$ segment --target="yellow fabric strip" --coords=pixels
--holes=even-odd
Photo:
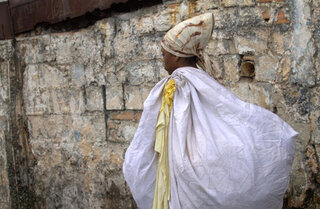
[[[154,197],[153,205],[153,209],[168,209],[169,205],[167,204],[170,199],[170,176],[169,167],[168,144],[168,137],[169,127],[170,115],[172,108],[175,89],[175,83],[174,79],[170,79],[166,84],[163,91],[162,102],[157,121],[156,130],[155,146],[155,150],[158,154],[159,159],[157,171],[156,181]]]

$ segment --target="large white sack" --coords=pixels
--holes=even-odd
[[[138,129],[126,153],[123,168],[124,175],[138,207],[142,209],[151,209],[152,207],[158,159],[154,150],[155,128],[162,97],[162,90],[169,77],[176,80],[176,89],[170,123],[169,140],[169,155],[171,190],[171,198],[169,204],[171,209],[281,209],[283,196],[288,186],[290,169],[294,158],[296,132],[285,122],[274,113],[252,104],[241,101],[229,90],[218,83],[204,71],[190,67],[183,67],[174,71],[172,75],[162,80],[153,88],[144,104],[144,108]]]

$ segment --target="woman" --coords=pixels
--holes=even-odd
[[[161,81],[153,88],[144,104],[144,109],[138,129],[133,140],[126,153],[123,169],[125,178],[139,208],[148,209],[260,209],[281,209],[283,196],[288,186],[289,174],[294,156],[296,132],[278,116],[269,111],[249,103],[243,102],[232,93],[207,74],[205,70],[211,71],[211,63],[207,56],[202,52],[211,37],[214,21],[212,13],[207,13],[187,20],[177,25],[168,32],[161,43],[165,68],[170,75]]]

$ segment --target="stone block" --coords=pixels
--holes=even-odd
[[[274,23],[277,24],[289,24],[290,22],[290,21],[286,16],[284,12],[280,9],[279,9],[276,22]]]
[[[282,73],[280,77],[279,75],[279,81],[281,76],[282,81],[288,81],[289,79],[290,74],[291,70],[291,59],[289,55],[287,54],[285,54],[280,61],[279,70]]]
[[[155,31],[160,32],[165,32],[169,30],[170,28],[174,26],[173,21],[171,21],[171,20],[175,14],[173,14],[173,11],[169,12],[171,11],[167,9],[167,10],[162,11],[162,12],[155,15],[154,20],[154,27]],[[171,15],[172,13],[173,15]]]
[[[284,111],[284,115],[289,113],[292,115],[293,119],[296,122],[309,124],[310,122],[309,114],[311,109],[311,99],[312,95],[308,87],[307,87],[291,85],[283,88],[282,89],[282,98],[284,99],[283,103],[285,103],[287,112]]]
[[[107,164],[106,169],[107,167],[107,171],[116,173],[120,177],[121,174],[122,176],[122,165],[123,165],[125,149],[126,145],[121,145],[121,143],[108,143],[108,148],[107,152],[104,153],[103,152],[102,157],[104,157],[105,161]]]
[[[213,12],[215,19],[215,29],[226,29],[231,31],[235,31],[240,27],[248,27],[249,25],[260,26],[264,25],[266,24],[261,15],[261,10],[257,7],[228,7],[222,10],[213,10]]]
[[[89,111],[99,111],[103,112],[104,109],[103,105],[103,97],[106,95],[102,95],[102,87],[100,86],[94,85],[96,86],[90,85],[92,86],[86,86],[85,89],[85,102],[86,110]]]
[[[100,69],[102,65],[102,55],[103,49],[102,38],[102,34],[100,34],[94,30],[90,30],[86,29],[87,30],[82,30],[77,32],[69,33],[58,33],[51,35],[51,41],[50,45],[53,52],[54,52],[56,59],[57,64],[67,64],[76,63],[81,64],[87,66],[91,66],[95,68]]]
[[[147,34],[151,34],[154,33],[154,21],[153,17],[149,16],[144,16],[139,19],[135,26],[136,28],[136,33],[140,36]]]
[[[141,116],[142,111],[119,111],[115,112],[111,112],[109,115],[109,118],[112,120],[118,120],[123,121],[121,120],[128,121],[139,121]]]
[[[116,19],[116,35],[119,35],[125,38],[127,38],[132,35],[135,34],[134,27],[137,22],[139,17],[135,16],[133,16],[127,20],[121,21],[123,20]]]
[[[8,111],[9,99],[9,77],[8,75],[9,71],[9,62],[7,61],[3,61],[5,62],[0,62],[0,108],[0,116],[4,116],[7,115]]]
[[[311,96],[311,110],[310,115],[309,117],[311,121],[311,125],[310,126],[312,130],[312,139],[313,143],[317,145],[319,150],[320,151],[320,104],[320,88],[319,86],[312,89]],[[318,155],[318,159],[320,159],[320,152],[317,153]]]
[[[290,77],[290,81],[294,84],[300,84],[304,86],[314,86],[316,83],[316,71],[314,67],[315,67],[313,63],[312,58],[309,56],[302,56],[302,54],[299,55],[301,55],[301,59],[297,60],[295,56],[292,53],[292,68]],[[309,48],[305,50],[309,51]],[[310,52],[305,52],[308,53]]]
[[[73,115],[72,118],[72,123],[73,137],[78,141],[86,141],[89,143],[96,144],[97,146],[103,144],[105,141],[106,134],[105,125],[105,117],[103,113],[98,114],[82,116],[84,115]]]
[[[264,83],[262,84],[254,83],[250,83],[243,81],[245,82],[239,82],[232,86],[231,87],[231,91],[235,94],[242,100],[246,102],[252,103],[268,110],[272,111],[273,107],[272,94],[272,88],[271,84]]]
[[[61,88],[66,87],[69,85],[68,80],[68,73],[63,70],[56,67],[57,66],[53,66],[46,64],[31,64],[26,67],[23,75],[24,79],[24,88],[27,89],[31,89],[29,90],[40,88]]]
[[[106,88],[106,109],[109,110],[120,110],[124,109],[124,98],[123,91],[124,93],[123,85],[121,84],[118,84],[114,85],[107,85]]]
[[[180,6],[182,2],[183,1],[178,1],[176,2],[172,2],[169,4],[168,5],[170,19],[170,23],[173,25],[175,25],[180,22],[181,22],[180,8]]]
[[[218,10],[213,10],[214,17],[215,19],[215,23],[214,27],[219,30],[222,29],[236,27],[237,11],[235,8],[228,8],[222,11]]]
[[[234,33],[236,33],[232,31],[225,29],[227,30],[217,30],[219,29],[215,30],[215,28],[212,33],[212,40],[224,40],[222,39],[232,40],[232,38],[234,37]]]
[[[10,202],[4,202],[6,201],[6,197],[5,196],[1,197],[4,198],[0,200],[3,202],[0,203],[0,207],[4,209],[10,209],[11,207],[10,206]]]
[[[246,27],[250,27],[250,25],[259,26],[263,26],[268,25],[262,17],[260,8],[258,7],[241,7],[239,10],[239,14],[238,14],[240,18],[238,22],[239,26]]]
[[[266,53],[268,49],[268,43],[269,33],[268,29],[258,29],[253,31],[244,29],[245,30],[240,30],[234,35],[234,39],[235,47],[238,53],[241,54],[252,53],[256,54],[261,53]]]
[[[320,160],[320,129],[318,124],[312,131],[311,140],[312,138],[312,145],[313,143],[316,149],[316,151],[317,159]],[[320,116],[318,115],[317,115],[319,119]]]
[[[84,183],[85,181],[85,177],[86,169],[80,168],[70,165],[70,162],[63,162],[58,158],[62,156],[63,151],[63,147],[57,150],[53,149],[51,155],[43,159],[44,158],[38,159],[38,164],[35,168],[35,192],[37,196],[42,196],[45,202],[47,207],[58,207],[74,209],[77,208],[89,208],[89,202],[90,192],[86,188]]]
[[[109,119],[108,122],[108,141],[119,142],[123,142],[130,143],[133,138],[138,126],[138,121],[134,120],[115,120]]]
[[[291,83],[310,87],[315,85],[316,78],[316,74],[313,59],[316,51],[315,44],[313,38],[313,33],[308,21],[312,18],[311,15],[312,11],[309,4],[303,1],[296,1],[294,5],[295,15],[296,18],[294,19],[292,37],[291,44],[292,42],[291,52],[292,68],[292,72],[290,78]]]
[[[123,82],[125,82],[125,74],[123,70],[122,71],[123,67],[119,67],[118,65],[111,62],[109,62],[109,63],[105,65],[103,70],[102,71],[103,76],[106,78],[106,85],[110,85],[121,84]],[[116,66],[120,68],[119,69],[117,72],[116,67]],[[123,77],[120,76],[120,71],[123,75]]]
[[[106,82],[105,82],[108,87],[112,86],[123,85],[121,84],[127,82],[128,73],[126,70],[126,64],[116,61],[115,62],[111,62],[107,65],[105,70],[101,73],[104,77]]]
[[[208,43],[208,45],[207,50],[208,54],[213,55],[217,55],[234,54],[235,52],[234,44],[232,41],[232,40],[225,39],[222,39],[218,40],[213,40]]]
[[[233,38],[233,34],[232,32],[228,32],[221,30],[214,30],[212,36],[212,38],[205,50],[210,55],[218,56],[221,55],[232,54],[236,54],[235,45],[234,47]]]
[[[8,78],[9,80],[9,75],[8,75],[10,70],[10,66],[8,65],[10,65],[9,61],[2,61],[4,62],[0,62],[0,87],[4,88],[7,87],[8,87],[9,82]],[[3,95],[2,93],[1,95]]]
[[[131,86],[125,86],[125,105],[126,109],[131,110],[139,110],[143,109],[143,104],[145,100],[148,96],[150,91],[152,88],[151,86],[133,86],[129,85]]]
[[[85,112],[85,98],[84,93],[82,89],[77,89],[71,88],[68,92],[68,96],[63,99],[62,97],[62,104],[65,98],[66,100],[66,107],[67,105],[70,112],[65,112],[67,113],[76,114],[80,114]]]
[[[30,89],[25,88],[25,90],[23,93],[23,99],[25,107],[24,106],[27,115],[38,115],[51,113],[50,100],[50,93],[48,90],[32,89],[28,88]]]
[[[33,115],[28,116],[28,130],[29,128],[31,142],[34,144],[38,143],[40,141],[44,141],[50,144],[73,144],[75,145],[83,141],[86,141],[98,145],[104,142],[106,134],[105,129],[104,114],[100,114],[88,115],[54,115],[32,116]],[[66,145],[66,149],[71,149],[68,151],[72,152],[73,147],[67,147]]]
[[[5,136],[6,138],[5,132],[7,128],[7,118],[5,117],[0,116],[0,195],[0,207],[4,209],[9,209],[10,197],[9,181],[8,176],[7,169],[8,171],[7,164],[6,143],[6,141]]]
[[[311,136],[310,129],[309,125],[304,123],[296,122],[292,123],[291,124],[292,128],[299,133],[298,138],[297,136],[296,142],[297,150],[305,150],[309,142]]]
[[[61,142],[62,138],[72,138],[72,118],[71,116],[63,115],[46,115],[34,116],[30,115],[29,117],[28,115],[28,128],[30,136],[31,141],[35,143],[37,143],[40,141],[45,141],[49,140],[50,144],[51,142],[52,141],[48,139],[57,140],[56,143]]]
[[[178,9],[181,20],[182,21],[191,17],[198,15],[201,9],[199,6],[198,2],[194,1],[184,1],[175,9]]]
[[[222,84],[224,83],[222,82],[227,80],[225,79],[223,79],[224,70],[223,63],[223,59],[222,57],[210,56],[210,60],[212,63],[213,71],[211,72],[207,72],[208,74],[214,78],[219,82]]]
[[[47,91],[49,95],[49,100],[48,100],[43,104],[49,107],[50,113],[59,114],[66,113],[70,113],[70,108],[69,104],[70,100],[70,93],[71,93],[70,89],[48,89]]]
[[[224,74],[224,79],[228,81],[226,82],[230,82],[233,83],[239,81],[240,77],[240,73],[239,75],[240,69],[240,57],[237,55],[227,55],[223,57],[223,65],[225,76]]]
[[[11,59],[12,59],[13,54],[14,50],[12,42],[12,40],[1,40],[0,43],[0,62],[7,61]]]
[[[106,85],[107,81],[106,74],[105,76],[103,67],[99,68],[99,69],[94,66],[87,66],[85,69],[85,81],[86,85],[96,84],[99,85]]]
[[[144,49],[141,53],[141,56],[146,58],[149,59],[162,58],[161,45],[162,36],[151,36],[146,37],[142,37],[144,38],[140,41],[142,41],[142,45]]]
[[[85,127],[83,132],[78,133],[80,141],[71,141],[59,143],[50,143],[46,146],[42,142],[37,143],[37,150],[44,149],[43,155],[37,155],[37,164],[35,168],[36,183],[35,188],[37,195],[43,195],[48,205],[59,205],[66,208],[90,208],[92,207],[105,208],[109,198],[122,200],[130,194],[122,175],[122,168],[124,152],[124,147],[120,144],[109,143],[105,140],[98,143],[87,138],[82,138],[82,133],[90,131],[90,116],[89,120],[80,122],[80,124],[76,124]],[[55,196],[56,192],[63,195]],[[95,121],[95,125],[100,125]],[[45,148],[49,145],[50,149]],[[116,193],[116,197],[112,196]],[[41,149],[38,145],[41,145]]]
[[[278,2],[285,2],[285,0],[258,0],[259,3],[265,3]]]
[[[73,47],[75,40],[72,40],[73,35],[68,33],[62,34],[64,33],[60,34],[56,34],[52,35],[52,39],[51,46],[52,50],[55,52],[56,56],[56,62],[59,64],[69,64],[73,62],[73,55],[76,51],[75,47]]]
[[[37,36],[30,38],[31,37],[21,38],[17,38],[17,52],[18,50],[19,57],[23,58],[25,64],[33,64],[47,62],[53,61],[55,59],[55,55],[51,49],[50,45],[51,41],[51,36],[49,35],[44,35],[42,36]]]
[[[69,67],[68,71],[70,71],[71,77],[71,85],[75,86],[76,87],[80,87],[87,84],[88,83],[86,77],[86,73],[87,73],[85,68],[84,65],[76,63],[74,64],[73,64]]]
[[[137,86],[125,86],[125,107],[128,109],[141,109],[143,108],[143,104],[144,100],[142,98],[142,88]]]
[[[114,38],[116,33],[115,28],[116,25],[114,24],[116,23],[115,18],[109,18],[99,21],[98,26],[99,29],[101,34],[102,34],[104,41],[103,39],[104,48],[103,52],[103,56],[107,58],[113,57],[114,54],[113,41]]]
[[[113,41],[113,44],[115,52],[115,58],[121,62],[123,63],[127,63],[129,61],[137,59],[142,51],[144,50],[143,47],[140,42],[138,36],[137,36],[130,31],[132,30],[128,25],[128,32],[123,32],[121,31],[126,29],[122,28],[120,33],[118,32],[115,37]]]
[[[241,1],[237,0],[222,0],[222,4],[226,7],[241,6],[250,6],[255,5],[255,1],[253,0],[239,0]]]
[[[198,8],[199,8],[201,12],[206,11],[213,9],[215,9],[219,8],[221,4],[220,0],[202,0],[204,1],[199,1],[197,2],[198,6]]]
[[[305,193],[307,189],[308,179],[308,175],[305,169],[304,160],[305,156],[304,155],[304,149],[298,148],[297,146],[295,156],[292,167],[290,177],[290,183],[289,192],[292,194],[289,196],[288,205],[291,207],[301,207],[304,201],[304,193]]]
[[[128,64],[124,70],[127,72],[127,83],[128,81],[130,85],[153,85],[156,83],[157,79],[157,73],[155,67],[154,61],[139,61]]]
[[[106,36],[105,38],[109,39],[115,35],[116,31],[116,26],[115,28],[116,20],[116,19],[112,17],[108,18],[106,18],[101,20],[96,23],[98,28],[100,29],[102,34]]]
[[[64,89],[43,89],[40,88],[36,89],[27,89],[23,93],[23,97],[25,104],[26,115],[56,114],[75,113],[80,113],[84,112],[85,107],[84,100],[85,100],[83,90],[79,89],[74,89],[70,88]]]
[[[135,203],[126,203],[126,202],[122,200],[118,201],[119,197],[118,199],[119,196],[123,197],[126,196],[131,195],[129,188],[126,183],[124,179],[123,173],[122,172],[118,175],[110,176],[110,178],[108,178],[108,185],[107,190],[113,195],[109,195],[112,196],[107,198],[113,199],[113,198],[117,200],[116,202],[113,200],[110,205],[109,207],[112,207],[115,203],[118,207],[119,208],[125,208],[131,206],[130,208],[136,208],[132,206]],[[117,196],[113,196],[116,195],[113,193],[118,193]]]
[[[312,142],[318,146],[319,149],[320,147],[320,130],[319,125],[316,125],[316,126],[312,132],[312,137],[311,135],[312,141]],[[320,159],[320,153],[319,151],[318,154],[318,159]],[[319,113],[318,115],[318,119],[320,117]],[[320,149],[318,150],[320,151]]]
[[[320,86],[313,88],[311,92],[311,101],[312,109],[315,110],[320,110]],[[320,119],[319,122],[320,124]]]
[[[316,75],[317,73],[316,82],[318,84],[320,84],[320,54],[319,52],[316,60],[315,63]],[[320,48],[320,47],[318,47],[318,51]]]
[[[276,81],[277,77],[277,73],[279,65],[279,59],[277,56],[267,55],[263,55],[261,56],[257,56],[255,60],[255,80],[257,81],[268,82],[272,82]]]
[[[290,50],[291,45],[291,41],[292,37],[291,33],[285,33],[278,31],[273,31],[271,35],[272,45],[272,50],[278,54],[278,55],[282,55],[285,51]]]

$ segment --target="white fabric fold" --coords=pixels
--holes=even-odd
[[[242,101],[229,90],[218,83],[204,71],[190,67],[183,67],[174,71],[172,75],[162,80],[153,88],[144,104],[144,108],[138,129],[126,153],[123,168],[124,175],[134,198],[139,208],[144,209],[152,208],[157,166],[157,158],[154,149],[155,127],[161,103],[161,92],[167,80],[172,77],[176,83],[173,108],[171,115],[169,134],[169,155],[171,194],[169,205],[170,209],[281,209],[283,197],[289,182],[289,175],[295,152],[295,139],[298,133],[279,117],[275,114],[258,106]]]

